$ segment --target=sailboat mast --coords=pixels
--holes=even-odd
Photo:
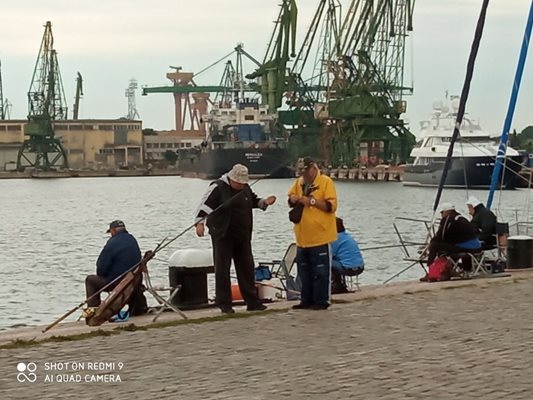
[[[524,68],[527,57],[528,50],[533,24],[533,1],[531,1],[529,13],[524,34],[520,53],[512,89],[508,108],[501,136],[495,163],[491,179],[491,184],[486,207],[490,210],[493,200],[495,191],[497,189],[503,163],[506,156],[508,138],[514,114]]]
[[[452,160],[454,145],[458,138],[460,133],[460,128],[464,115],[470,88],[470,84],[473,76],[475,62],[479,48],[484,26],[489,0],[484,0],[478,20],[474,37],[467,65],[467,70],[461,94],[454,130],[443,169],[433,208],[433,212],[435,213],[439,204],[443,189]]]

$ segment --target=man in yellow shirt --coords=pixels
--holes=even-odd
[[[300,304],[293,306],[294,309],[312,309],[323,310],[329,308],[330,290],[331,258],[330,243],[337,239],[336,219],[335,214],[337,207],[337,198],[335,186],[331,178],[322,174],[314,161],[309,157],[304,157],[302,176],[294,182],[288,193],[291,210],[289,216],[294,225],[297,248],[297,267],[302,286]]]

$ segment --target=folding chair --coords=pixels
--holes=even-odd
[[[260,262],[258,266],[270,266],[273,276],[280,279],[284,290],[286,291],[288,300],[294,299],[295,297],[291,291],[301,291],[299,281],[292,276],[291,273],[296,260],[297,251],[297,247],[295,243],[291,243],[288,247],[282,259],[280,260],[274,260],[270,262]]]
[[[341,278],[344,282],[344,283],[349,290],[350,291],[360,291],[359,278],[358,280],[360,274],[361,275],[364,271],[364,267],[362,268],[355,268],[346,269],[341,274]]]
[[[152,285],[150,277],[147,268],[143,272],[143,277],[145,284],[147,292],[151,294],[158,303],[159,303],[160,307],[153,319],[152,322],[156,322],[160,315],[166,310],[171,310],[177,313],[184,319],[188,319],[185,313],[178,308],[172,304],[172,301],[181,288],[181,284],[174,288],[170,287],[157,286],[157,287]],[[169,293],[169,297],[165,298],[158,292],[164,292]]]
[[[487,275],[490,273],[486,267],[485,253],[481,250],[477,251],[467,251],[446,256],[447,260],[451,263],[453,271],[458,276],[467,279],[478,276]],[[465,259],[469,260],[471,264],[471,270],[468,271],[464,269],[463,264]]]

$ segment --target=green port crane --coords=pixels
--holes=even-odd
[[[252,73],[247,75],[246,78],[251,79],[258,79],[260,85],[252,86],[255,90],[261,94],[263,105],[268,105],[269,113],[275,113],[282,105],[282,99],[287,90],[286,79],[287,81],[287,65],[290,59],[296,57],[296,38],[297,16],[298,10],[295,0],[283,0],[267,50],[264,60],[258,68]]]
[[[332,130],[331,161],[336,164],[353,165],[359,162],[360,143],[367,142],[370,150],[372,143],[383,142],[383,148],[378,156],[386,161],[403,163],[408,159],[410,150],[415,143],[415,137],[407,128],[400,115],[406,111],[406,103],[402,97],[408,94],[412,94],[413,88],[404,84],[405,39],[413,29],[412,20],[415,0],[353,0],[343,21],[338,42],[327,64],[327,72],[331,78],[327,104],[327,121]]]
[[[414,0],[352,0],[346,14],[342,16],[340,0],[320,0],[308,30],[296,56],[288,52],[289,34],[296,30],[296,6],[295,1],[285,0],[262,67],[248,77],[261,77],[261,84],[257,89],[269,105],[270,113],[278,113],[278,124],[289,128],[292,155],[316,154],[333,164],[353,165],[360,162],[359,156],[361,144],[366,142],[370,148],[376,143],[383,142],[380,158],[393,162],[403,162],[408,158],[410,150],[415,141],[401,117],[407,106],[402,96],[412,93],[412,88],[404,85],[404,70],[405,40],[412,28]],[[287,73],[287,62],[293,56],[291,69]],[[280,109],[285,96],[285,107]]]
[[[59,139],[55,137],[53,126],[53,120],[63,120],[67,118],[67,111],[66,100],[60,73],[56,50],[53,47],[53,38],[51,22],[47,21],[28,94],[28,121],[25,128],[25,134],[28,138],[23,143],[19,150],[17,160],[17,168],[20,172],[27,168],[32,168],[40,170],[51,170],[61,168],[68,168],[67,155]]]

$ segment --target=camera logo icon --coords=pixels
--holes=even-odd
[[[28,382],[32,383],[36,381],[37,380],[37,376],[35,373],[36,369],[37,371],[37,366],[34,362],[26,363],[21,362],[17,364],[17,369],[18,373],[17,376],[17,380],[22,383],[27,381]]]

